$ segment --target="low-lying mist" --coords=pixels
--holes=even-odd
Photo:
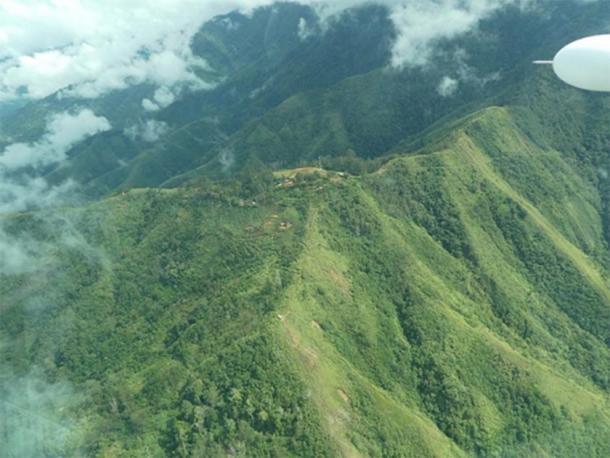
[[[73,390],[70,384],[63,382],[49,382],[44,375],[35,370],[22,375],[17,375],[9,368],[1,367],[0,383],[0,430],[1,456],[9,458],[66,456],[66,452],[75,453],[79,447],[77,433],[78,429],[69,414],[70,408],[79,402],[79,397]]]
[[[41,175],[44,168],[61,164],[72,146],[91,136],[111,128],[108,121],[89,110],[57,114],[49,119],[46,133],[36,142],[11,144],[0,152],[0,447],[0,457],[78,456],[83,419],[78,419],[76,410],[84,398],[82,390],[64,378],[54,365],[46,363],[45,358],[33,359],[32,354],[40,337],[35,334],[66,300],[69,290],[65,279],[71,266],[67,256],[76,256],[95,266],[104,262],[100,251],[91,247],[78,229],[77,216],[64,208],[81,201],[76,183],[69,181],[51,187]],[[48,329],[48,335],[60,335],[69,329],[68,318],[62,329]],[[52,358],[57,349],[47,343],[43,353],[47,359]]]

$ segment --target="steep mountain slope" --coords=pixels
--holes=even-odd
[[[172,127],[171,131],[155,145],[145,149],[126,167],[115,168],[91,183],[94,189],[126,189],[136,186],[160,185],[175,176],[209,163],[213,165],[210,175],[221,176],[239,169],[247,163],[250,151],[235,150],[231,137],[257,123],[258,118],[294,95],[336,84],[346,77],[365,73],[385,65],[389,58],[390,45],[394,31],[385,9],[373,6],[357,10],[355,14],[347,14],[338,20],[323,34],[315,34],[306,40],[299,39],[299,19],[306,19],[314,30],[317,23],[311,9],[291,4],[279,4],[272,8],[262,9],[251,20],[237,14],[221,18],[203,28],[202,32],[194,39],[193,48],[207,58],[211,51],[209,41],[223,43],[230,55],[225,58],[230,61],[237,60],[234,71],[214,90],[196,94],[172,105],[157,115],[158,119]],[[243,25],[226,30],[226,20],[237,21]],[[295,164],[294,158],[287,158],[281,162]],[[261,144],[262,148],[270,148],[270,144]],[[259,36],[262,30],[266,31],[263,37]]]
[[[539,123],[529,123],[523,109],[489,108],[431,132],[427,150],[394,159],[375,172],[357,178],[317,169],[252,176],[242,182],[215,184],[205,181],[181,189],[132,191],[81,209],[15,216],[8,221],[9,230],[48,247],[48,269],[35,275],[5,276],[1,282],[0,358],[13,378],[12,403],[1,406],[14,419],[1,434],[11,437],[11,427],[54,436],[56,443],[40,440],[11,444],[9,455],[68,453],[108,456],[579,456],[604,457],[610,453],[610,309],[603,190],[594,164],[573,161],[571,151],[559,152],[545,143],[553,134]],[[73,403],[60,412],[52,409],[56,392],[70,393]],[[40,409],[33,405],[23,379],[36,379]]]
[[[199,74],[215,88],[186,94],[159,112],[142,114],[142,98],[151,97],[155,87],[141,85],[88,101],[55,96],[25,105],[0,106],[0,149],[12,142],[36,142],[52,113],[88,108],[111,121],[113,129],[88,138],[68,152],[69,160],[41,172],[52,185],[77,180],[89,198],[107,196],[79,207],[0,215],[0,244],[15,245],[16,260],[0,279],[0,457],[45,456],[361,456],[608,457],[610,446],[610,97],[578,91],[561,84],[547,68],[531,68],[533,58],[547,58],[573,37],[606,31],[609,12],[604,2],[547,1],[537,10],[508,7],[482,22],[476,30],[436,44],[426,67],[388,68],[395,31],[385,8],[368,5],[321,24],[311,8],[291,3],[218,17],[203,26],[192,42],[193,51],[211,65]],[[162,127],[153,142],[133,134],[150,122]],[[442,81],[454,81],[453,90],[442,90]]]

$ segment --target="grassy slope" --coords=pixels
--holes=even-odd
[[[255,456],[440,456],[607,456],[610,451],[610,419],[607,414],[610,387],[609,300],[600,196],[584,175],[553,149],[536,146],[519,128],[518,115],[507,109],[490,108],[454,125],[437,143],[436,151],[395,159],[378,172],[358,178],[308,175],[291,188],[267,190],[255,208],[224,190],[131,191],[81,211],[65,211],[95,251],[86,256],[72,244],[55,252],[56,266],[35,283],[24,277],[5,278],[0,287],[5,309],[0,326],[2,340],[20,345],[0,347],[0,359],[22,374],[33,363],[51,380],[67,380],[86,399],[70,412],[81,420],[70,446],[103,456],[220,455],[231,453]],[[27,225],[36,237],[61,239],[60,226],[46,227],[38,215],[14,218],[14,231]],[[51,298],[55,306],[34,313],[30,304],[38,297]]]

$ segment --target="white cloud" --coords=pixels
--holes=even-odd
[[[90,110],[83,110],[76,114],[65,113],[54,116],[49,120],[46,133],[38,142],[30,144],[13,144],[6,148],[0,156],[0,218],[7,213],[23,211],[32,208],[45,208],[67,199],[74,191],[75,183],[69,180],[57,186],[50,186],[44,178],[31,176],[27,169],[42,167],[64,161],[66,152],[77,143],[94,134],[111,128],[108,122],[105,118],[95,116]],[[10,272],[14,273],[23,271],[29,266],[36,265],[31,261],[39,246],[27,241],[13,239],[0,227],[0,273]]]
[[[480,75],[477,70],[468,64],[469,57],[466,51],[462,49],[458,49],[453,55],[453,59],[457,66],[456,72],[460,82],[468,83],[477,86],[482,87],[491,82],[499,80],[501,76],[499,72],[494,72],[484,75]]]
[[[176,96],[169,88],[164,86],[156,90],[154,96],[155,101],[160,107],[164,108],[172,104],[176,100]]]
[[[150,112],[154,112],[160,110],[160,106],[155,103],[149,99],[148,100],[147,98],[142,100],[142,106],[144,110]]]
[[[236,9],[248,11],[256,7],[272,4],[273,0],[156,0],[152,3],[147,0],[40,0],[1,0],[0,5],[0,101],[24,96],[37,99],[61,90],[64,94],[78,97],[93,98],[109,91],[144,82],[154,84],[176,94],[181,88],[202,89],[210,86],[196,76],[197,69],[208,65],[192,54],[189,44],[193,35],[205,21]],[[536,0],[380,0],[376,2],[365,0],[301,0],[300,3],[311,5],[325,19],[350,7],[379,2],[388,7],[398,32],[397,40],[393,48],[392,61],[393,66],[422,65],[430,58],[430,45],[440,38],[451,38],[476,26],[478,22],[507,4],[529,4]],[[145,106],[150,112],[165,105],[161,100],[149,100]],[[296,33],[307,34],[306,24],[302,21]]]
[[[310,37],[315,33],[315,30],[309,25],[307,20],[305,18],[301,17],[299,21],[298,28],[298,35],[300,40],[303,41],[307,40]]]
[[[2,0],[0,7],[0,101],[15,98],[21,94],[34,99],[41,98],[63,89],[67,95],[88,98],[94,98],[106,92],[144,82],[167,86],[182,85],[195,89],[209,87],[196,76],[196,68],[205,67],[206,63],[192,55],[189,44],[190,40],[201,24],[212,17],[238,8],[246,10],[271,1],[259,0],[212,0],[208,1],[190,0],[156,0],[152,3],[144,0],[106,0],[102,2],[95,0]]]
[[[440,96],[445,97],[449,97],[455,94],[459,87],[459,82],[455,79],[448,76],[445,76],[439,84],[437,88],[437,92]]]
[[[399,33],[392,52],[392,64],[396,67],[407,65],[423,65],[428,62],[433,44],[440,39],[449,39],[471,30],[483,19],[502,8],[510,4],[523,5],[530,2],[518,0],[415,0],[407,2],[390,2],[398,4],[392,6],[392,18]]]
[[[58,114],[50,118],[47,125],[47,131],[39,141],[30,144],[20,143],[10,145],[0,153],[0,274],[13,273],[23,273],[36,269],[39,264],[36,260],[42,250],[42,245],[36,242],[15,238],[7,234],[2,225],[2,218],[5,214],[36,208],[46,208],[68,200],[75,190],[75,183],[69,180],[57,186],[50,186],[44,178],[30,174],[42,167],[58,164],[66,159],[66,153],[79,142],[93,135],[111,129],[110,123],[104,118],[96,116],[91,110],[84,109],[77,113],[66,113]]]
[[[13,236],[7,233],[4,227],[3,217],[8,213],[18,212],[32,209],[47,208],[70,200],[75,191],[75,182],[67,181],[57,186],[51,186],[42,178],[34,178],[27,175],[16,177],[10,177],[0,173],[0,274],[19,274],[33,272],[39,269],[44,262],[42,254],[47,251],[47,247],[44,243],[19,236]]]
[[[23,240],[19,240],[7,234],[0,227],[0,275],[5,274],[19,274],[31,271],[36,250],[30,250],[33,246],[24,244]]]
[[[10,366],[2,365],[0,368],[2,376],[0,380],[0,417],[2,421],[3,442],[2,446],[3,456],[41,456],[42,451],[51,450],[62,455],[69,449],[71,441],[77,439],[79,425],[67,416],[70,411],[80,400],[70,385],[62,382],[49,383],[41,370],[31,371],[30,373],[17,375],[12,371]]]
[[[53,116],[48,122],[46,134],[37,142],[29,144],[21,143],[11,144],[0,153],[0,174],[13,172],[26,167],[39,168],[65,160],[65,153],[72,147],[89,136],[111,129],[110,124],[106,118],[96,116],[91,110],[85,109],[76,114],[66,113]]]
[[[232,168],[235,162],[235,158],[234,151],[230,148],[224,148],[219,155],[218,160],[222,167],[223,172],[225,172]]]
[[[172,104],[176,100],[177,96],[170,88],[166,86],[162,86],[156,90],[153,96],[153,101],[147,98],[142,101],[142,106],[144,110],[150,112],[154,112],[166,107]]]
[[[131,139],[135,141],[140,140],[151,143],[158,140],[169,131],[169,126],[165,122],[154,120],[148,120],[148,121],[137,124],[125,129],[125,134]]]
[[[511,5],[527,7],[542,0],[379,0],[375,1],[363,0],[315,0],[308,2],[300,2],[312,4],[323,20],[327,19],[348,8],[370,4],[378,4],[386,6],[389,10],[398,35],[392,51],[392,65],[396,67],[402,67],[406,65],[423,65],[427,63],[432,49],[431,45],[439,39],[455,37],[477,26],[479,22],[504,7]]]

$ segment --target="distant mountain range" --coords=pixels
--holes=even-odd
[[[193,39],[193,52],[207,61],[211,70],[201,77],[216,85],[215,89],[186,95],[155,113],[143,111],[142,99],[152,98],[153,86],[137,86],[90,101],[53,96],[27,105],[3,121],[0,138],[30,142],[43,134],[49,114],[87,106],[111,121],[114,129],[73,148],[70,161],[58,171],[46,171],[52,183],[70,177],[84,184],[91,193],[104,195],[119,189],[175,183],[197,174],[218,177],[239,169],[256,160],[280,168],[290,167],[326,156],[339,156],[352,149],[359,157],[380,157],[402,144],[414,142],[434,123],[463,115],[489,105],[514,103],[520,86],[535,74],[529,63],[535,58],[551,56],[572,37],[605,31],[604,7],[597,3],[576,6],[571,2],[554,2],[542,16],[538,10],[505,9],[483,22],[476,31],[437,45],[429,66],[399,70],[390,69],[391,46],[396,32],[384,6],[369,6],[350,11],[333,20],[323,33],[315,14],[309,7],[287,3],[259,9],[250,17],[235,13],[208,22]],[[150,142],[127,133],[150,122],[165,123],[166,128]],[[304,23],[313,31],[304,37],[298,26]]]

